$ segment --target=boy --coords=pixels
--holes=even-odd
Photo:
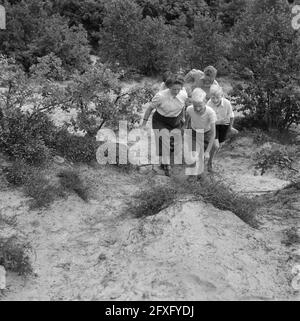
[[[224,97],[222,88],[217,85],[212,85],[210,89],[210,99],[207,104],[207,105],[215,111],[217,119],[216,122],[216,133],[215,142],[213,147],[211,151],[211,156],[208,165],[209,170],[212,170],[212,161],[215,154],[218,150],[224,143],[227,138],[228,134],[236,134],[238,131],[233,127],[234,117],[233,109],[231,104],[229,100]]]
[[[206,105],[206,95],[205,91],[200,88],[197,88],[193,90],[191,98],[193,104],[187,107],[186,114],[185,128],[192,128],[192,151],[196,150],[196,130],[200,129],[204,130],[204,159],[210,160],[211,156],[211,150],[212,150],[215,138],[215,131],[216,115],[212,108]]]
[[[188,90],[192,91],[196,88],[200,88],[205,91],[207,100],[209,99],[211,85],[218,85],[218,82],[216,81],[217,71],[213,66],[208,66],[204,69],[203,73],[201,70],[193,69],[185,76],[185,80]]]

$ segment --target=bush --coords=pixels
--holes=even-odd
[[[54,126],[47,116],[41,113],[38,117],[32,118],[29,113],[24,113],[20,110],[17,109],[7,112],[4,118],[0,123],[0,146],[4,152],[15,160],[23,160],[31,165],[38,166],[44,165],[48,161],[51,156],[51,151],[45,144],[50,141],[54,133]]]
[[[31,66],[30,69],[30,73],[31,73],[33,77],[40,79],[47,79],[52,80],[63,81],[66,77],[66,71],[63,69],[62,64],[62,60],[53,53],[51,51],[51,53],[45,56],[36,59],[38,60],[37,64]]]
[[[58,177],[60,178],[60,183],[64,190],[67,190],[75,192],[81,199],[87,202],[88,200],[88,192],[86,187],[84,186],[82,181],[76,172],[72,170],[63,170],[58,173]]]
[[[5,269],[9,271],[19,273],[17,274],[22,275],[26,276],[33,273],[33,271],[30,259],[30,254],[32,250],[29,243],[24,243],[20,241],[17,237],[11,237],[7,239],[0,238],[0,265],[3,265]]]
[[[97,62],[95,65],[90,67],[83,74],[74,76],[71,83],[66,87],[66,100],[65,107],[69,109],[73,108],[78,111],[77,117],[73,124],[74,128],[85,131],[87,136],[95,139],[96,134],[103,126],[107,126],[113,129],[118,129],[119,121],[126,120],[129,128],[133,128],[139,121],[141,117],[142,105],[152,99],[153,91],[150,86],[137,86],[122,91],[121,84],[118,79],[118,74],[113,73],[107,66]]]
[[[126,211],[132,214],[136,218],[142,218],[158,214],[162,210],[167,208],[172,205],[175,201],[177,193],[173,188],[164,186],[160,187],[153,187],[144,191],[140,192],[134,196],[134,201],[130,203]]]
[[[277,166],[281,169],[288,169],[296,171],[292,166],[294,159],[293,160],[294,153],[288,152],[288,150],[284,148],[279,148],[275,149],[267,148],[269,149],[264,149],[258,152],[254,155],[255,164],[255,168],[260,170],[262,175],[269,169],[274,168],[272,167]]]
[[[46,179],[40,172],[36,172],[31,175],[29,180],[25,183],[24,187],[24,191],[25,195],[32,198],[30,205],[30,209],[36,209],[50,206],[56,199],[64,196],[63,188],[62,190],[56,186],[51,185],[48,179]]]
[[[100,55],[106,61],[116,61],[125,67],[136,67],[140,72],[150,75],[172,68],[179,69],[179,65],[184,62],[184,53],[187,36],[184,25],[179,28],[170,24],[166,24],[164,17],[153,17],[147,16],[143,18],[143,10],[135,1],[129,0],[114,0],[105,4],[105,16],[99,42]]]
[[[23,161],[15,161],[11,167],[5,168],[4,173],[5,173],[5,177],[9,183],[15,186],[21,186],[25,184],[29,181],[32,176],[33,171],[31,167]]]
[[[207,14],[203,15],[204,14],[195,16],[195,22],[194,29],[192,35],[192,42],[189,47],[187,51],[188,59],[191,66],[199,66],[204,67],[208,65],[214,65],[221,61],[221,60],[225,61],[226,54],[229,49],[227,47],[230,41],[221,34],[222,27],[221,22]]]
[[[22,64],[26,71],[34,64],[38,63],[37,57],[43,57],[51,52],[61,59],[64,69],[69,71],[78,70],[82,71],[87,63],[89,63],[89,52],[90,50],[86,31],[80,24],[76,25],[69,25],[68,18],[59,15],[51,11],[51,3],[45,1],[30,0],[26,1],[19,1],[12,3],[6,0],[5,4],[7,15],[7,27],[6,31],[0,33],[1,52],[9,56],[15,57],[18,63]]]
[[[231,94],[236,104],[240,105],[237,111],[243,111],[245,118],[242,120],[245,126],[266,129],[274,128],[282,130],[288,129],[293,123],[298,124],[300,123],[300,106],[298,93],[288,86],[284,88],[275,88],[271,89],[268,84],[261,81],[255,83],[251,83],[246,87],[235,87]]]
[[[288,5],[285,1],[277,0],[255,0],[248,3],[245,12],[241,14],[239,19],[235,25],[232,32],[232,41],[231,56],[241,67],[250,69],[253,74],[246,87],[238,89],[235,94],[238,98],[237,102],[242,105],[241,110],[247,115],[255,121],[263,120],[268,128],[286,129],[290,127],[292,123],[300,124],[299,85],[300,61],[300,42],[295,32],[291,26],[291,20],[290,9]]]
[[[203,176],[200,180],[195,179],[191,181],[182,184],[180,188],[184,194],[191,194],[198,198],[207,202],[213,205],[217,208],[224,211],[230,211],[236,215],[242,220],[246,223],[255,228],[258,227],[258,223],[255,217],[255,212],[257,208],[256,202],[233,191],[221,181],[216,181],[211,178],[207,178]]]
[[[82,137],[73,135],[74,134],[69,133],[67,129],[60,129],[56,135],[56,138],[52,145],[54,150],[63,157],[64,157],[70,161],[75,162],[90,162],[96,160],[96,152],[98,145],[94,138],[86,136]]]

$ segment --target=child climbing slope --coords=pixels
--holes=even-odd
[[[219,148],[223,145],[229,134],[236,134],[238,131],[233,127],[234,117],[233,109],[230,101],[224,97],[223,91],[221,87],[217,85],[212,85],[210,89],[210,99],[206,105],[213,109],[216,114],[217,119],[216,120],[216,135],[214,144],[211,150],[211,156],[208,162],[208,169],[212,171],[212,164],[213,158]]]
[[[196,130],[200,129],[204,131],[204,160],[210,160],[211,156],[211,152],[214,143],[216,131],[215,127],[216,119],[216,115],[213,109],[206,105],[206,95],[205,91],[200,88],[193,89],[191,100],[192,100],[192,105],[188,106],[186,112],[185,128],[192,129],[192,150],[195,151],[197,146],[196,145]]]

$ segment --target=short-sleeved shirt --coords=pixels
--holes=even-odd
[[[188,83],[190,83],[190,87],[189,91],[193,91],[196,88],[200,88],[206,92],[207,98],[209,98],[210,94],[210,89],[212,85],[216,85],[219,86],[218,82],[215,79],[213,83],[214,84],[207,84],[203,81],[204,77],[204,72],[200,70],[194,69],[192,69],[186,76],[185,78]]]
[[[153,97],[152,102],[158,113],[166,117],[177,117],[182,111],[185,106],[186,101],[188,98],[186,90],[183,88],[178,94],[176,97],[173,97],[169,89],[166,89],[159,92]]]
[[[215,112],[217,117],[217,124],[222,124],[226,125],[230,124],[230,118],[234,118],[233,108],[232,107],[231,102],[227,99],[223,97],[219,106],[217,106],[213,103],[211,99],[208,101],[207,105],[212,108]]]
[[[205,133],[211,129],[211,125],[216,122],[216,115],[213,109],[208,106],[206,106],[206,111],[202,114],[200,114],[194,111],[194,108],[192,104],[191,106],[187,107],[187,112],[191,119],[191,125],[192,129],[196,130],[197,129],[203,129]]]

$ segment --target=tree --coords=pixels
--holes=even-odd
[[[247,88],[240,91],[240,97],[244,97],[241,102],[250,109],[254,116],[258,118],[264,119],[268,127],[287,128],[294,122],[300,123],[299,100],[298,88],[300,87],[299,77],[300,71],[300,40],[296,32],[291,26],[291,18],[288,3],[278,0],[254,0],[248,4],[246,10],[241,16],[233,28],[233,39],[231,55],[236,62],[243,67],[250,68],[254,75]],[[249,102],[249,97],[252,97],[252,108]],[[248,96],[245,102],[245,95]]]
[[[73,76],[71,81],[66,88],[65,93],[66,101],[64,105],[67,109],[75,108],[78,112],[77,117],[73,122],[73,126],[77,129],[84,130],[87,136],[95,138],[98,131],[105,125],[114,129],[118,127],[118,122],[126,119],[130,128],[140,120],[140,116],[142,105],[147,102],[152,98],[153,93],[150,88],[144,87],[136,87],[126,91],[123,91],[118,80],[118,75],[114,73],[106,66],[98,62],[94,66],[90,66],[82,75],[78,74]]]
[[[191,46],[189,49],[189,59],[190,63],[193,68],[203,68],[208,65],[212,64],[213,65],[217,63],[222,57],[226,56],[226,41],[221,31],[222,29],[221,23],[219,20],[215,19],[209,15],[197,15],[195,18],[195,24],[194,29],[192,35],[192,41]]]
[[[101,32],[99,41],[100,55],[105,61],[118,61],[122,66],[136,68],[141,72],[145,74],[154,74],[173,67],[182,61],[182,49],[185,42],[185,38],[177,34],[178,27],[166,24],[163,18],[152,18],[148,16],[143,19],[142,10],[133,0],[115,0],[106,4],[105,8],[106,16],[103,22],[103,28]]]

